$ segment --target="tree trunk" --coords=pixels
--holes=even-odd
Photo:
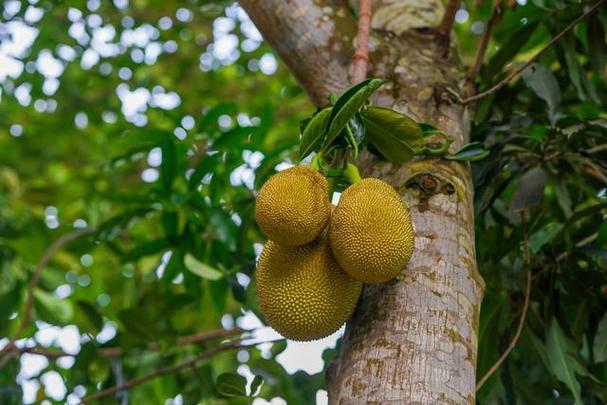
[[[367,285],[353,318],[347,327],[340,355],[326,373],[330,404],[402,403],[473,403],[475,399],[475,372],[477,349],[478,317],[484,284],[476,268],[474,237],[473,192],[468,165],[437,159],[419,159],[398,167],[365,153],[358,163],[364,175],[382,178],[394,186],[410,207],[416,233],[415,253],[399,280],[382,285]],[[468,111],[456,102],[451,93],[459,93],[464,77],[462,68],[445,39],[429,27],[438,25],[444,6],[437,0],[375,0],[373,6],[370,76],[389,79],[374,99],[374,104],[390,107],[438,127],[455,139],[454,150],[467,142],[469,126]],[[267,40],[276,50],[317,105],[324,104],[329,91],[342,92],[348,85],[348,67],[354,50],[356,22],[346,7],[319,0],[240,0],[242,4]]]

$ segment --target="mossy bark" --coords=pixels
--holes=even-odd
[[[340,355],[326,373],[330,404],[403,403],[473,403],[475,399],[475,373],[477,350],[478,316],[484,285],[476,267],[474,240],[473,193],[469,165],[437,159],[419,159],[402,166],[394,166],[367,153],[362,156],[359,163],[363,175],[382,178],[394,186],[410,206],[416,234],[416,249],[408,266],[399,279],[383,285],[367,286],[353,318],[347,327]],[[444,6],[437,0],[374,0],[373,5],[370,76],[390,79],[374,100],[375,104],[390,107],[438,127],[454,138],[454,150],[468,141],[469,112],[452,97],[464,84],[463,69],[448,42],[431,28],[440,21]],[[267,40],[276,50],[317,105],[323,104],[329,91],[342,92],[348,85],[348,66],[354,49],[356,22],[347,9],[327,0],[241,0],[243,5]]]

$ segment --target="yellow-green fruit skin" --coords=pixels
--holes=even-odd
[[[328,196],[328,183],[325,177],[317,171],[307,166],[296,166],[273,175],[261,188],[256,201],[255,216],[258,224],[265,235],[270,239],[282,245],[289,246],[298,246],[306,244],[316,239],[327,225],[330,217],[330,202]]]
[[[342,194],[339,202],[332,215],[329,231],[330,244],[334,255],[341,267],[352,277],[365,283],[380,283],[388,281],[398,276],[406,266],[412,255],[414,248],[414,231],[409,210],[393,187],[383,181],[373,178],[366,178],[346,189]]]
[[[268,240],[260,257],[256,273],[257,287],[260,306],[267,323],[286,338],[299,341],[308,341],[323,338],[337,331],[350,316],[354,309],[361,293],[362,283],[349,277],[338,265],[331,253],[325,232],[319,239],[307,245],[295,247],[283,246]]]

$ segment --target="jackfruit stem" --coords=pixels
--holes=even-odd
[[[350,184],[354,184],[360,181],[361,177],[358,169],[357,166],[351,163],[348,163],[346,167],[342,172],[344,177]]]

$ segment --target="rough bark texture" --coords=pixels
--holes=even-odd
[[[474,238],[472,187],[468,165],[434,159],[418,159],[399,168],[365,153],[358,164],[364,175],[379,177],[393,185],[410,207],[416,232],[416,251],[401,278],[385,285],[366,286],[355,315],[347,327],[340,355],[327,372],[327,387],[331,404],[402,403],[473,403],[475,398],[475,378],[478,314],[484,286],[476,268]],[[453,149],[467,142],[469,121],[467,111],[455,102],[451,92],[458,92],[463,76],[463,69],[446,44],[429,27],[440,23],[443,7],[439,0],[375,0],[373,8],[370,75],[390,79],[373,103],[390,107],[442,129],[455,139]],[[326,1],[298,0],[241,0],[264,36],[276,50],[317,104],[325,102],[327,91],[342,91],[347,85],[348,63],[355,47],[351,27],[356,27],[353,18]]]

